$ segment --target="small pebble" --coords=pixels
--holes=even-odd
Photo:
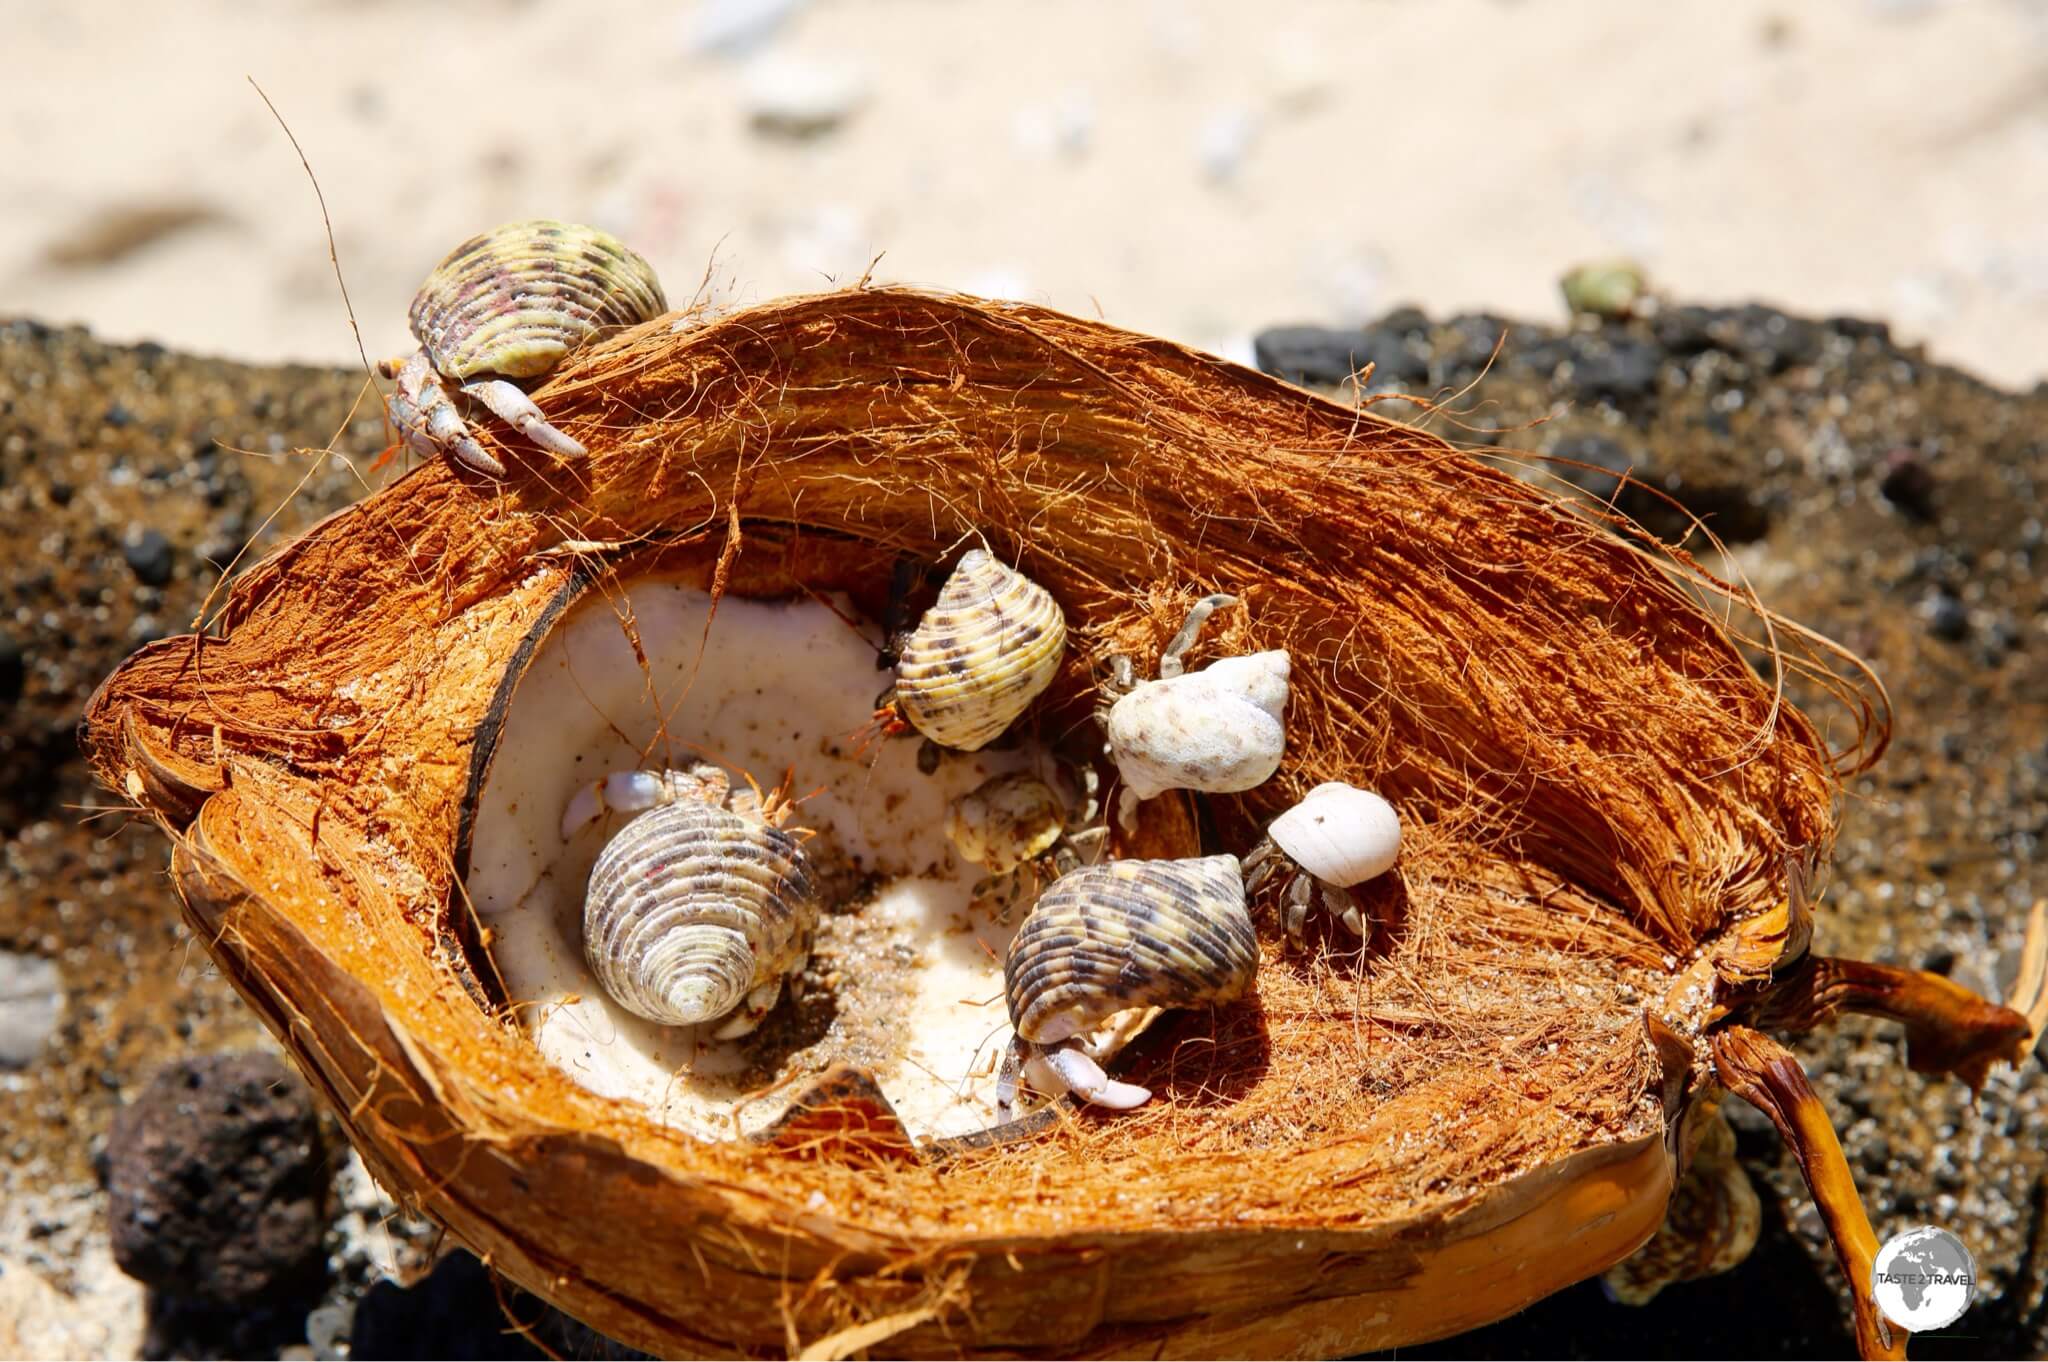
[[[38,956],[0,950],[0,1069],[22,1069],[37,1059],[63,1016],[65,999],[60,972],[56,961]]]
[[[1970,623],[1967,611],[1960,599],[1945,591],[1939,591],[1922,603],[1921,612],[1930,633],[1937,638],[1952,642],[1959,642],[1967,638],[1970,631]]]
[[[26,655],[22,644],[6,631],[0,629],[0,703],[11,703],[20,698],[25,688],[26,676]]]
[[[138,580],[148,585],[161,587],[169,583],[173,575],[174,559],[170,543],[162,533],[154,529],[131,530],[122,543],[123,557]]]

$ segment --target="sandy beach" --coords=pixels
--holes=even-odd
[[[9,155],[0,162],[0,310],[247,360],[352,361],[357,355],[306,172],[249,80],[274,98],[318,175],[369,357],[406,349],[405,305],[431,264],[473,231],[519,215],[563,216],[615,229],[651,257],[678,301],[699,286],[737,303],[873,276],[1031,299],[1246,357],[1250,334],[1275,321],[1357,321],[1402,303],[1557,319],[1559,272],[1588,257],[1634,255],[1672,295],[1887,317],[1900,335],[2006,385],[2031,386],[2048,359],[2048,7],[2037,0],[1620,6],[1592,1],[1219,5],[1046,3],[1021,12],[988,0],[712,0],[608,6],[474,2],[419,11],[373,0],[253,6],[208,0],[171,10],[88,4],[23,11],[10,24],[16,78],[0,90]]]

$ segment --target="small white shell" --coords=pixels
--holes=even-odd
[[[1316,786],[1299,802],[1275,819],[1267,831],[1273,842],[1305,872],[1330,885],[1345,889],[1387,871],[1397,860],[1401,841],[1401,824],[1392,806],[1380,795],[1339,782],[1327,782]]]
[[[1062,835],[1066,814],[1058,794],[1042,780],[1026,772],[995,776],[953,802],[947,818],[947,833],[962,857],[985,867],[993,874],[1001,875],[1047,852]]]
[[[1288,699],[1289,654],[1277,650],[1218,660],[1203,670],[1168,679],[1141,683],[1111,707],[1106,724],[1111,756],[1128,788],[1142,800],[1173,788],[1222,793],[1243,791],[1261,784],[1277,770],[1285,749],[1285,711]]]
[[[1043,587],[978,548],[965,553],[933,605],[901,648],[896,671],[895,699],[906,721],[941,747],[977,751],[999,736],[1053,680],[1064,649],[1066,628],[1061,607]]]

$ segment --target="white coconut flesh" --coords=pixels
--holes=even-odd
[[[871,1073],[914,1138],[950,1137],[996,1126],[997,1065],[1009,1037],[1001,963],[1028,902],[1013,905],[1007,925],[972,903],[972,887],[986,872],[955,854],[944,831],[949,803],[997,773],[1052,768],[1047,754],[1032,747],[949,755],[930,776],[918,770],[916,740],[879,740],[860,753],[855,740],[888,677],[876,669],[873,645],[823,603],[722,599],[706,640],[707,593],[669,578],[649,577],[580,600],[545,638],[515,691],[475,819],[467,886],[509,997],[541,1053],[593,1093],[643,1105],[654,1117],[707,1138],[731,1138],[768,1127],[814,1075],[841,1061]],[[613,771],[685,766],[702,758],[772,788],[793,767],[793,792],[805,797],[788,825],[816,830],[806,849],[826,886],[811,966],[795,1000],[786,995],[752,1037],[715,1041],[716,1024],[668,1028],[630,1014],[607,997],[584,960],[580,914],[591,865],[622,814],[589,826],[564,843],[560,826],[565,804],[578,789]],[[620,622],[628,604],[648,661],[644,671]]]

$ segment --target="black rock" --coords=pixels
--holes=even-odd
[[[1688,305],[1663,309],[1652,319],[1651,328],[1658,344],[1669,354],[1680,357],[1694,355],[1718,348],[1717,333],[1730,315],[1727,309]]]
[[[1625,473],[1642,469],[1646,460],[1617,441],[1604,435],[1582,434],[1561,438],[1549,452],[1558,460],[1570,460],[1549,465],[1551,472],[1603,501],[1613,497]]]
[[[169,583],[173,574],[174,558],[170,544],[162,533],[154,529],[143,529],[126,536],[122,546],[123,555],[131,570],[139,581],[152,586],[163,586]]]
[[[1670,355],[1684,357],[1715,349],[1735,356],[1766,373],[1775,374],[1797,365],[1814,363],[1821,355],[1825,334],[1822,326],[1806,319],[1793,317],[1761,304],[1749,304],[1736,309],[1688,306],[1665,309],[1651,323],[1656,342]],[[1849,326],[1859,325],[1851,319],[1842,319]]]
[[[494,1283],[488,1269],[468,1251],[456,1250],[446,1254],[426,1277],[407,1289],[387,1280],[377,1282],[355,1306],[349,1354],[356,1362],[423,1357],[446,1359],[526,1359],[553,1356],[605,1359],[622,1362],[647,1356],[609,1339],[509,1283]],[[507,1312],[552,1351],[544,1352],[511,1326]]]
[[[1887,322],[1844,315],[1828,317],[1823,324],[1829,329],[1840,335],[1853,340],[1872,340],[1888,346],[1891,341],[1891,334]]]
[[[1806,319],[1793,317],[1759,304],[1749,304],[1739,309],[1731,320],[1734,342],[1745,358],[1768,373],[1777,373],[1794,366],[1813,363],[1820,356],[1823,338],[1820,327]]]
[[[272,1054],[205,1055],[164,1066],[139,1097],[116,1113],[108,1146],[109,1214],[115,1260],[127,1274],[170,1295],[197,1302],[231,1305],[294,1294],[319,1281],[324,1271],[323,1243],[327,1227],[329,1172],[310,1091]]]
[[[1381,324],[1363,328],[1277,327],[1261,333],[1254,339],[1254,356],[1262,371],[1305,386],[1335,386],[1345,383],[1370,363],[1375,386],[1411,386],[1427,381],[1430,366],[1425,334],[1406,329],[1410,323],[1397,318],[1394,329]]]
[[[1369,329],[1406,338],[1426,335],[1430,328],[1429,317],[1421,309],[1411,306],[1403,306],[1391,310],[1378,319]]]
[[[307,1342],[306,1318],[319,1296],[305,1289],[268,1296],[260,1301],[230,1306],[153,1292],[148,1300],[145,1333],[140,1356],[155,1359],[222,1359],[278,1357],[284,1349]]]
[[[1971,627],[1967,611],[1960,599],[1946,591],[1938,591],[1923,603],[1921,608],[1929,630],[1935,637],[1952,642],[1960,642],[1968,636]]]
[[[1346,382],[1368,359],[1368,347],[1363,330],[1307,326],[1285,326],[1266,329],[1254,338],[1254,356],[1259,368],[1267,373],[1304,386],[1330,386]]]
[[[1567,338],[1571,368],[1570,383],[1583,399],[1627,403],[1655,393],[1661,356],[1656,346],[1625,334],[1620,328],[1609,328],[1597,333],[1579,333]]]
[[[76,491],[70,483],[59,480],[52,480],[47,486],[47,495],[52,504],[60,508],[69,505]]]
[[[133,415],[125,405],[116,400],[107,407],[103,415],[105,424],[116,429],[124,428],[133,422]]]
[[[1911,520],[1924,523],[1932,520],[1935,513],[1934,498],[1936,479],[1922,456],[1915,450],[1899,447],[1886,456],[1880,489],[1885,498]]]
[[[12,703],[20,698],[25,688],[26,674],[26,657],[22,644],[5,631],[0,631],[0,703]]]
[[[1456,315],[1443,325],[1444,342],[1438,349],[1435,382],[1460,387],[1478,376],[1491,362],[1498,347],[1506,354],[1517,346],[1519,336],[1527,330],[1495,314],[1476,313]]]

